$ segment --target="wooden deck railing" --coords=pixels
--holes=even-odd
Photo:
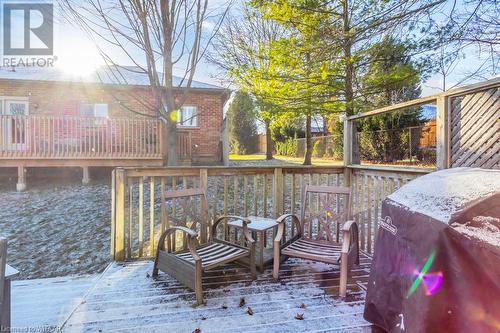
[[[192,150],[193,146],[192,141],[192,135],[191,131],[178,131],[178,148],[177,146],[179,160],[180,159],[182,160],[186,159],[190,159],[192,156]]]
[[[160,190],[201,187],[206,189],[211,218],[224,214],[253,215],[276,217],[284,213],[299,213],[303,189],[307,184],[322,185],[348,185],[353,187],[354,216],[360,227],[360,246],[370,253],[373,249],[373,242],[383,199],[406,182],[429,171],[412,169],[405,170],[381,169],[354,169],[339,167],[297,167],[217,167],[197,168],[193,167],[177,168],[144,168],[140,169],[120,168],[113,171],[112,198],[112,221],[111,254],[117,260],[147,257],[153,256],[159,234],[164,226],[161,221],[160,206]]]
[[[0,158],[70,158],[74,159],[85,158],[161,158],[161,145],[162,135],[159,124],[159,120],[143,118],[130,119],[124,118],[106,118],[59,116],[44,116],[32,115],[28,116],[10,115],[0,115]]]
[[[378,222],[381,216],[382,201],[390,194],[408,182],[423,174],[430,172],[430,169],[422,169],[375,167],[353,167],[345,169],[350,173],[350,185],[353,192],[353,218],[358,224],[360,233],[359,238],[361,248],[370,253],[374,250],[374,239],[376,238]]]

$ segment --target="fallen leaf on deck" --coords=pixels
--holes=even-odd
[[[301,303],[300,308],[305,309],[306,307],[307,306],[303,303]]]
[[[248,307],[247,312],[247,314],[252,315],[253,315],[253,311],[251,307]]]
[[[243,307],[244,306],[246,302],[245,303],[245,298],[243,297],[241,297],[239,303],[239,307]]]
[[[298,320],[304,320],[304,314],[297,314],[294,318]]]

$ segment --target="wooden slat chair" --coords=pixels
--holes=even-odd
[[[167,273],[191,289],[195,290],[197,303],[199,305],[203,303],[202,276],[204,272],[248,256],[252,277],[256,279],[255,254],[255,242],[252,238],[247,226],[250,221],[245,218],[237,216],[220,216],[210,228],[206,196],[202,189],[188,189],[176,191],[167,191],[162,193],[162,222],[166,230],[162,233],[158,243],[157,252],[153,270],[153,277],[157,276],[159,270]],[[245,239],[244,245],[231,243],[217,238],[217,227],[223,220],[238,219],[243,221],[243,232]],[[189,218],[181,220],[174,217],[169,217],[168,210],[169,203],[173,204],[169,207],[181,208],[182,212],[177,211],[177,215]],[[180,231],[183,235],[180,250],[176,249],[178,243],[175,238],[176,231]],[[193,200],[199,198],[199,203],[201,216],[195,216],[196,205]],[[207,243],[203,238],[209,230],[209,235]],[[177,207],[180,203],[181,207]]]
[[[301,258],[333,264],[340,264],[341,268],[340,287],[340,296],[345,297],[346,291],[348,272],[353,263],[359,264],[358,229],[357,224],[351,220],[351,190],[347,187],[319,186],[306,186],[302,197],[301,214],[300,220],[296,215],[290,214],[283,215],[276,220],[279,224],[274,243],[274,260],[273,277],[278,280],[281,256]],[[296,233],[284,243],[285,221],[292,219],[292,231],[296,229]],[[316,204],[315,211],[310,207]],[[340,241],[340,233],[342,233],[342,238]],[[312,199],[314,193],[316,197]]]

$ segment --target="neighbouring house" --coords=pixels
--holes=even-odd
[[[160,120],[151,116],[156,105],[150,93],[148,76],[132,68],[100,69],[87,76],[74,76],[56,69],[21,67],[21,68],[0,68],[0,167],[17,167],[19,172],[18,188],[23,189],[25,168],[30,167],[70,166],[83,168],[84,181],[88,181],[88,167],[101,166],[161,166],[166,149],[164,126]],[[214,85],[193,81],[191,88],[178,88],[177,97],[185,100],[177,118],[178,126],[178,155],[183,164],[220,164],[223,160],[222,130],[224,105],[229,97],[229,90]],[[184,86],[180,78],[174,78],[174,85]]]
[[[314,137],[324,136],[327,135],[326,123],[323,117],[319,115],[314,115],[311,120],[311,135]],[[304,128],[305,130],[305,126],[304,124]]]

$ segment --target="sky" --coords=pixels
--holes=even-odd
[[[54,53],[57,58],[55,65],[69,71],[85,72],[89,70],[104,63],[96,48],[94,43],[89,39],[87,34],[75,26],[66,21],[61,19],[62,15],[56,7],[55,15],[54,48]],[[465,52],[465,57],[459,61],[454,71],[447,79],[447,86],[451,87],[463,77],[463,73],[474,68],[482,61],[472,47]],[[217,76],[221,74],[214,65],[204,61],[196,69],[195,80],[218,85],[225,85]],[[422,96],[427,96],[441,91],[439,89],[442,85],[442,77],[438,74],[433,74],[422,83]],[[106,51],[111,53],[116,62],[125,65],[131,65],[130,59],[116,51],[111,47],[107,47]],[[227,0],[210,0],[210,9],[222,9],[226,6]],[[183,69],[180,65],[174,68],[174,74],[183,75]],[[209,31],[212,25],[208,24],[205,30]],[[466,83],[472,83],[472,81]]]

